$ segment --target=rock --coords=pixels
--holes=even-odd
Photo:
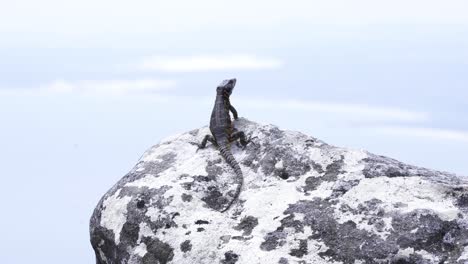
[[[353,150],[335,147],[299,132],[283,131],[272,125],[261,125],[241,118],[234,125],[254,137],[256,145],[250,144],[244,151],[233,144],[232,151],[244,174],[245,182],[240,196],[231,209],[224,213],[218,212],[229,203],[237,182],[233,172],[213,145],[197,152],[191,141],[200,141],[210,130],[206,127],[169,138],[148,150],[134,168],[108,191],[97,205],[90,222],[91,242],[96,254],[97,264],[131,263],[228,263],[232,264],[255,263],[435,263],[468,263],[468,182],[452,174],[411,166],[389,158],[375,155],[361,150]]]

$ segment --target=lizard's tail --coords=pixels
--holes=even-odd
[[[224,212],[228,210],[239,196],[240,193],[243,185],[243,174],[241,169],[238,163],[232,154],[229,146],[224,145],[219,147],[220,152],[222,156],[233,169],[234,170],[239,182],[234,197],[229,203],[227,207],[220,212]]]

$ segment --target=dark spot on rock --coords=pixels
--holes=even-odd
[[[143,237],[142,242],[146,243],[147,252],[142,259],[142,264],[156,264],[154,263],[166,264],[173,259],[174,255],[174,249],[168,244],[161,241],[157,238],[153,237]]]
[[[238,225],[233,228],[233,229],[238,230],[243,230],[243,234],[244,236],[249,235],[251,234],[253,229],[258,225],[258,219],[252,216],[245,216]]]
[[[176,212],[172,215],[172,219],[173,219],[178,216],[180,216],[180,213]]]
[[[261,153],[265,155],[260,155],[261,158],[258,160],[258,164],[265,175],[274,175],[280,177],[284,179],[286,177],[290,179],[296,180],[306,173],[311,170],[310,159],[308,155],[302,154],[295,151],[291,151],[291,143],[284,143],[283,145],[280,139],[278,142],[273,143],[269,143],[263,144],[264,148]],[[279,170],[276,166],[278,162],[282,162],[283,168]]]
[[[197,232],[201,232],[205,231],[205,229],[201,227],[199,228],[197,228]]]
[[[461,207],[468,207],[468,192],[467,192],[460,194],[460,197],[458,197],[456,204]]]
[[[352,180],[350,181],[337,181],[333,189],[333,191],[331,195],[332,198],[336,198],[341,196],[343,195],[355,186],[359,184],[360,181],[358,180]]]
[[[328,247],[327,251],[319,253],[321,257],[346,263],[354,263],[355,260],[363,260],[367,263],[372,263],[376,259],[384,259],[398,251],[398,246],[390,241],[385,241],[377,235],[356,227],[356,223],[349,221],[342,224],[338,223],[334,218],[334,204],[337,202],[315,198],[312,200],[306,200],[300,201],[295,204],[291,204],[284,214],[290,214],[299,213],[304,215],[303,221],[297,222],[296,232],[301,232],[301,226],[309,226],[313,232],[310,239],[320,240]],[[279,230],[266,234],[265,240],[262,244],[264,250],[277,248],[281,241],[285,240],[287,235]],[[295,223],[292,217],[286,217],[283,221],[280,227],[284,228]],[[290,252],[299,255],[305,251],[305,240],[300,248]]]
[[[195,223],[195,224],[200,225],[205,224],[209,224],[209,221],[203,220],[197,220]]]
[[[184,193],[181,195],[182,201],[187,202],[188,202],[192,201],[192,197],[193,199],[192,195],[186,194]]]
[[[102,251],[105,256],[115,256],[115,258],[128,258],[128,253],[119,249],[115,243],[115,236],[113,232],[103,227],[97,226],[93,226],[91,234],[91,243],[95,252],[96,258],[98,263],[106,263],[102,255],[101,257],[100,251]]]
[[[314,146],[315,140],[313,139],[308,139],[306,140],[305,141],[305,145],[306,145],[305,149],[307,149]]]
[[[208,176],[209,181],[216,181],[217,178],[222,174],[223,174],[224,170],[223,166],[218,165],[220,164],[224,161],[223,160],[219,158],[220,159],[210,160],[208,161],[206,166],[205,169],[208,175],[207,178]]]
[[[401,248],[411,247],[417,250],[425,250],[431,253],[442,255],[446,255],[440,253],[446,253],[453,250],[454,242],[455,240],[459,240],[464,237],[465,240],[468,240],[468,232],[465,228],[461,229],[455,221],[445,221],[441,219],[436,215],[430,212],[422,210],[418,210],[409,213],[393,217],[392,224],[392,232],[389,236],[390,239],[394,239]]]
[[[401,208],[408,207],[408,205],[404,203],[400,202],[397,202],[392,205],[396,208]]]
[[[243,241],[247,241],[251,239],[252,239],[252,237],[236,236],[232,236],[232,239],[235,240]]]
[[[193,185],[193,183],[191,182],[185,182],[181,184],[182,188],[184,188],[186,190],[191,190]]]
[[[218,211],[222,209],[226,206],[229,201],[226,197],[224,197],[217,187],[213,186],[209,186],[208,189],[208,194],[204,197],[201,200],[205,202],[205,203],[208,207]]]
[[[345,171],[341,170],[344,165],[344,157],[345,156],[341,155],[339,160],[334,160],[331,164],[327,165],[326,169],[325,170],[325,174],[323,177],[325,180],[330,181],[336,181],[338,175],[339,175],[345,172]]]
[[[304,191],[311,191],[316,190],[318,186],[322,183],[321,179],[318,177],[313,177],[311,176],[306,178],[305,183],[306,185],[303,187]]]
[[[264,239],[266,239],[261,243],[260,248],[265,251],[271,251],[285,244],[285,240],[287,236],[287,234],[281,231],[277,230],[278,231],[274,231],[267,234]]]
[[[289,175],[286,170],[287,169],[282,169],[279,175],[279,177],[285,180],[289,179]]]
[[[279,264],[289,264],[289,263],[287,259],[282,257],[282,259],[281,257],[278,263]]]
[[[181,243],[180,247],[181,251],[185,253],[186,252],[191,251],[192,247],[192,245],[190,241],[191,240],[186,240],[182,243]]]
[[[372,225],[376,228],[376,230],[380,232],[384,231],[385,225],[385,224],[384,220],[378,217],[370,217],[367,224]]]
[[[453,229],[451,230],[445,234],[442,241],[445,245],[450,246],[455,246],[455,245],[457,241],[457,234],[459,230],[455,229]]]
[[[317,172],[321,173],[325,172],[323,176],[313,177],[311,176],[305,179],[305,186],[302,187],[305,192],[316,190],[324,181],[332,182],[336,182],[339,175],[345,172],[341,169],[344,165],[344,157],[345,156],[341,155],[339,160],[334,160],[331,164],[327,165],[325,171],[324,171],[320,165],[313,163],[311,164]],[[339,197],[345,193],[355,185],[359,183],[359,180],[354,182],[344,182],[338,183],[332,193],[332,197]]]
[[[223,264],[235,264],[238,260],[239,256],[232,251],[229,251],[224,254],[225,255],[225,259],[220,262]]]
[[[409,172],[404,170],[401,170],[401,168],[389,167],[384,173],[385,176],[390,177],[405,177],[409,176]]]
[[[152,231],[156,233],[158,230],[163,229],[176,228],[178,227],[177,223],[173,220],[172,215],[169,214],[167,215],[162,216],[155,220],[151,220],[151,219],[152,218],[148,217],[145,222],[148,224]]]
[[[214,180],[210,177],[206,176],[196,176],[195,179],[196,181],[201,182],[208,182]]]
[[[345,222],[344,221],[343,226],[345,226],[346,228],[355,229],[357,225],[356,224],[354,221],[349,220]]]
[[[138,239],[140,227],[139,229],[139,223],[125,222],[120,233],[120,243],[123,244],[131,245],[135,245]]]
[[[363,202],[365,203],[358,204],[357,209],[357,213],[361,213],[376,212],[381,209],[380,206],[383,202],[381,200],[374,198],[373,199]]]
[[[304,232],[304,225],[302,221],[296,220],[294,219],[296,215],[292,214],[286,217],[281,220],[281,226],[279,230],[283,230],[285,228],[294,228],[295,232]]]
[[[139,200],[136,205],[137,205],[137,208],[142,209],[143,209],[145,205],[145,201],[143,200]]]
[[[289,254],[292,256],[298,257],[301,258],[305,255],[307,254],[308,249],[307,240],[305,239],[301,239],[300,242],[299,248],[297,249],[292,249]]]
[[[312,167],[316,172],[321,173],[325,172],[324,171],[321,165],[317,163],[313,162],[315,161],[310,161],[311,165],[312,163]]]
[[[390,263],[393,264],[430,264],[435,263],[431,261],[431,260],[423,258],[420,254],[413,253],[408,256],[396,256],[391,259]],[[439,264],[447,264],[449,263],[445,262],[444,257],[437,262]]]

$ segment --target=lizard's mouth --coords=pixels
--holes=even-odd
[[[234,78],[232,79],[230,79],[228,83],[227,89],[227,93],[230,95],[231,95],[234,88],[236,84],[236,79]]]
[[[231,91],[233,89],[236,84],[236,79],[234,78],[230,80],[229,83],[232,87]]]

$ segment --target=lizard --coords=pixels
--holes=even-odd
[[[243,173],[238,163],[235,159],[230,148],[232,142],[236,142],[241,144],[244,149],[251,140],[249,137],[247,140],[245,133],[241,131],[237,131],[233,126],[230,114],[232,112],[234,120],[238,120],[238,114],[236,110],[230,102],[230,97],[236,83],[236,78],[223,80],[216,88],[216,98],[210,120],[210,127],[211,135],[206,135],[203,139],[200,144],[195,143],[198,147],[197,151],[206,147],[208,141],[217,146],[222,156],[234,171],[239,182],[234,196],[225,209],[220,212],[224,212],[228,210],[239,196],[243,185]]]

